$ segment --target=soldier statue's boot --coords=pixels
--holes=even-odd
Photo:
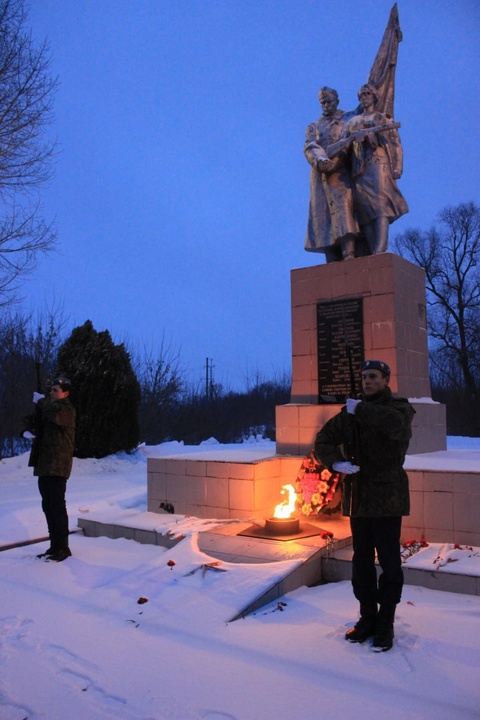
[[[389,223],[388,218],[382,216],[373,221],[368,232],[367,233],[368,241],[372,254],[379,254],[387,251],[388,247],[388,233]]]
[[[341,241],[342,260],[348,260],[355,259],[355,235],[348,235]]]
[[[345,637],[346,640],[352,643],[363,643],[376,632],[377,613],[377,605],[376,601],[371,601],[360,604],[360,617],[356,624],[346,632]]]
[[[377,618],[373,642],[373,650],[377,652],[385,652],[392,648],[394,635],[394,619],[396,607],[394,604],[381,604]]]

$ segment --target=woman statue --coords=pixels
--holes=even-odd
[[[355,214],[361,230],[367,241],[371,254],[385,252],[388,247],[388,226],[408,211],[408,206],[395,181],[402,176],[403,164],[403,155],[399,135],[390,116],[375,110],[378,97],[377,91],[372,84],[365,84],[359,89],[358,96],[362,111],[347,122],[343,130],[342,137],[347,140],[351,137],[350,150],[351,176]],[[370,128],[382,128],[373,133]],[[367,131],[362,135],[361,130]]]

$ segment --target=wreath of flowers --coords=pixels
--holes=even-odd
[[[340,477],[339,473],[332,473],[325,466],[321,464],[314,458],[313,453],[311,453],[303,460],[295,482],[296,501],[303,516],[308,516],[315,515],[325,506],[331,501],[335,494]]]

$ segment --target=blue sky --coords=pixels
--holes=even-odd
[[[57,136],[59,151],[55,178],[43,192],[45,216],[56,220],[60,250],[44,259],[24,289],[26,309],[61,303],[72,328],[90,318],[97,330],[109,329],[115,341],[156,348],[163,342],[177,352],[186,378],[193,383],[203,380],[206,357],[213,359],[215,381],[229,388],[242,387],[258,373],[268,379],[291,367],[290,269],[323,263],[323,256],[303,251],[309,192],[309,167],[303,155],[304,129],[321,114],[316,93],[323,84],[337,88],[343,109],[355,108],[357,90],[366,80],[393,5],[392,0],[171,0],[30,0],[29,24],[36,39],[48,38],[59,86],[55,103],[55,121],[49,132]],[[480,4],[475,0],[398,0],[402,36],[397,67],[395,117],[401,124],[405,172],[399,184],[411,211],[391,227],[390,238],[412,227],[429,228],[442,207],[479,199],[480,35]]]

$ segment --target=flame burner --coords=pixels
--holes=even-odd
[[[319,535],[325,532],[322,528],[311,524],[300,522],[300,519],[294,517],[282,518],[272,517],[265,520],[265,526],[253,525],[237,533],[238,536],[242,536],[272,541],[273,540],[285,542],[298,540]]]
[[[309,524],[300,525],[300,520],[292,515],[295,508],[296,495],[295,488],[291,485],[283,485],[281,495],[288,491],[288,501],[283,502],[276,506],[273,517],[266,519],[264,527],[253,525],[238,533],[239,536],[253,537],[268,540],[276,540],[283,541],[296,540],[321,534],[323,531]]]
[[[276,536],[291,535],[297,535],[300,531],[300,522],[298,518],[293,517],[283,518],[272,517],[266,520],[265,527],[265,533]]]

